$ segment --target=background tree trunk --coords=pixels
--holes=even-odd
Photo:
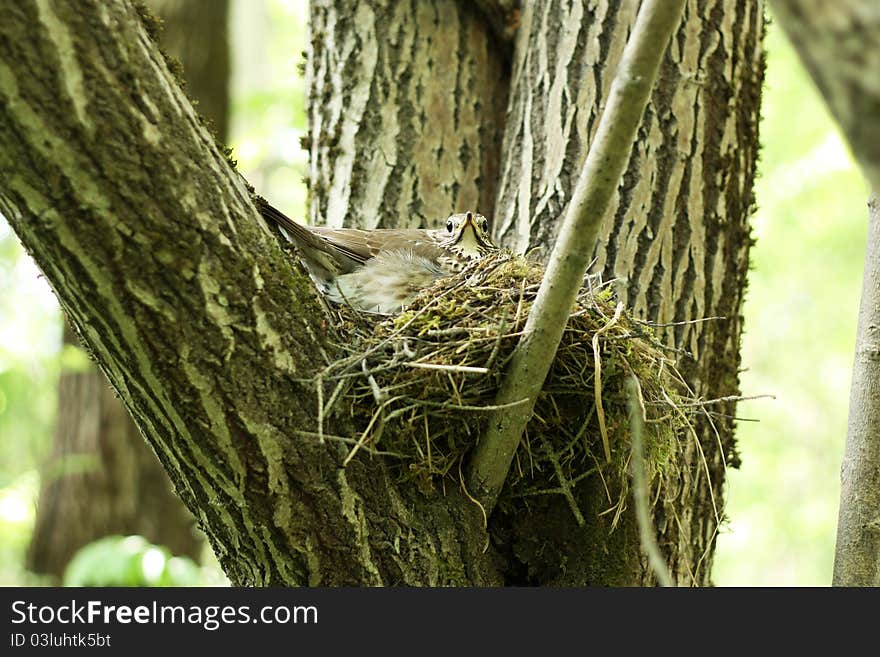
[[[317,410],[314,375],[334,356],[335,329],[317,304],[308,278],[258,221],[244,188],[193,115],[128,4],[82,0],[75,9],[24,2],[0,8],[0,207],[41,268],[208,535],[224,569],[235,584],[407,584],[411,585],[630,584],[652,582],[629,511],[612,533],[601,482],[589,478],[576,493],[588,522],[579,528],[561,496],[491,518],[488,537],[479,511],[453,484],[429,494],[398,478],[385,459],[364,457],[341,466],[349,447],[337,439],[355,434],[346,413],[324,420],[325,443],[316,440]],[[371,2],[314,4],[310,80],[312,217],[364,225],[432,222],[460,204],[491,205],[496,186],[488,174],[499,123],[493,120],[505,55],[489,48],[495,38],[466,2],[399,3],[396,15]],[[736,389],[735,361],[757,120],[761,67],[757,3],[694,1],[674,44],[635,156],[643,155],[647,188],[627,174],[620,194],[634,210],[616,218],[628,231],[615,252],[633,253],[628,295],[635,309],[661,307],[675,317],[699,317],[714,311],[728,294],[734,311],[724,327],[697,335],[687,326],[672,334],[712,371],[718,390]],[[547,73],[535,86],[572,71],[565,88],[577,91],[591,74],[587,61],[605,62],[621,51],[634,3],[582,3],[560,6],[535,2],[518,38],[507,124],[515,127],[518,102],[528,47],[535,33],[546,39],[578,33],[569,47],[594,59],[574,62],[558,57],[556,48],[534,50],[535,63]],[[718,441],[703,439],[714,486],[699,478],[694,455],[683,465],[674,500],[665,501],[657,519],[661,541],[680,583],[706,583],[717,522],[708,493],[720,484]],[[506,137],[498,199],[513,188],[514,152],[529,147],[536,163],[559,155],[532,133]],[[580,158],[575,144],[556,143],[570,159],[558,184],[565,194]],[[603,85],[595,83],[570,121],[599,108]],[[448,43],[419,27],[423,11],[435,32],[455,26]],[[529,124],[555,134],[551,111]],[[672,102],[692,84],[692,104],[681,108]],[[499,200],[495,230],[505,235],[504,202]],[[393,53],[415,47],[413,69]],[[542,188],[526,183],[521,194],[530,199]],[[692,130],[674,128],[694,112]],[[640,281],[647,262],[657,274]],[[606,256],[601,265],[630,261]],[[691,192],[702,202],[689,206]]]
[[[772,0],[771,4],[780,24],[791,41],[845,136],[873,191],[880,192],[880,88],[880,4],[872,0],[837,0],[831,3],[820,0]]]
[[[31,570],[60,578],[69,560],[79,548],[104,536],[137,534],[154,543],[165,545],[175,554],[198,558],[201,544],[195,532],[193,517],[174,493],[167,475],[101,372],[89,362],[85,371],[64,370],[59,383],[58,419],[51,456],[43,469],[35,527],[28,554],[28,565]],[[65,332],[65,345],[76,345],[78,341],[68,328]]]
[[[188,95],[195,101],[198,111],[209,120],[219,139],[224,142],[229,132],[231,60],[229,26],[230,0],[147,0],[147,5],[162,21],[159,43],[174,58],[179,60],[183,67],[183,77]]]
[[[84,371],[62,370],[58,389],[59,405],[52,453],[43,471],[38,508],[27,559],[31,571],[60,577],[73,554],[81,547],[108,534],[140,534],[153,543],[167,546],[173,553],[198,559],[202,544],[192,516],[174,493],[170,480],[149,445],[143,439],[121,402],[114,395],[104,375],[92,364]],[[213,122],[220,140],[226,137],[228,122],[229,41],[227,37],[228,0],[151,0],[150,5],[164,21],[160,39],[171,55],[182,62],[189,94],[200,101],[199,110]],[[79,349],[79,342],[71,330],[64,331],[64,344]]]

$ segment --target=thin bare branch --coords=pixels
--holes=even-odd
[[[574,301],[595,248],[598,233],[624,170],[661,62],[671,37],[680,20],[684,0],[646,0],[641,7],[616,75],[590,151],[569,205],[542,284],[526,323],[525,331],[514,352],[508,371],[501,384],[496,401],[499,406],[527,397],[529,403],[493,414],[469,464],[469,489],[475,492],[490,512],[504,483],[515,453],[555,354]]]
[[[675,586],[656,540],[655,531],[651,517],[644,451],[643,431],[645,420],[645,410],[639,383],[635,376],[630,376],[627,381],[627,390],[630,416],[633,492],[641,545],[658,582],[662,586]]]

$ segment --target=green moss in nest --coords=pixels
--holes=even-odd
[[[346,355],[323,372],[320,379],[326,412],[346,406],[355,415],[362,434],[345,439],[353,445],[349,459],[372,451],[399,460],[402,476],[414,479],[427,491],[459,481],[462,464],[478,438],[541,282],[543,268],[521,257],[502,252],[470,265],[462,274],[437,282],[400,315],[384,318],[339,308],[344,333],[352,337],[351,343],[342,347]],[[648,327],[631,319],[617,304],[608,286],[585,287],[577,298],[557,354],[512,467],[500,505],[533,495],[560,494],[567,496],[576,516],[580,514],[571,491],[584,478],[599,475],[620,493],[619,502],[628,489],[629,431],[626,379],[633,374],[639,381],[645,416],[646,457],[656,475],[675,467],[695,405],[665,348],[659,344]],[[606,459],[604,445],[606,439],[612,459]]]

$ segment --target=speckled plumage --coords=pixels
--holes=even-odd
[[[489,237],[488,221],[481,215],[470,212],[449,216],[443,229],[384,229],[370,230],[309,227],[297,223],[261,199],[258,205],[263,217],[279,225],[296,248],[318,288],[334,302],[345,303],[365,311],[386,314],[397,312],[409,303],[421,290],[440,278],[459,271],[466,263],[497,249]]]

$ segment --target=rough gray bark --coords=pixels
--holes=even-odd
[[[602,223],[630,156],[634,140],[672,34],[679,25],[684,0],[668,1],[645,0],[642,4],[614,78],[596,134],[564,215],[557,239],[549,257],[545,275],[496,397],[495,404],[506,408],[491,414],[470,463],[471,488],[487,509],[494,508],[525,429],[555,357],[573,305],[582,286]],[[611,455],[607,437],[603,436],[605,459],[610,462]],[[510,408],[511,404],[525,399],[530,402]]]
[[[0,5],[0,208],[54,289],[69,317],[152,445],[186,504],[197,516],[229,578],[236,584],[499,584],[502,580],[490,553],[484,553],[485,537],[477,509],[454,491],[448,496],[428,498],[409,487],[399,487],[385,463],[375,458],[340,467],[348,448],[330,439],[322,445],[310,433],[316,426],[314,389],[309,379],[331,349],[327,324],[309,280],[261,222],[245,188],[196,116],[129,2],[86,1],[72,4],[35,1]],[[351,435],[341,420],[324,425],[328,435]]]
[[[435,226],[453,212],[491,208],[494,198],[508,81],[504,58],[505,45],[495,36],[471,3],[448,0],[385,3],[374,0],[320,0],[311,2],[309,59],[307,69],[310,140],[310,219],[312,224],[374,228]]]
[[[62,371],[59,383],[59,408],[52,455],[46,464],[27,561],[31,571],[60,577],[71,556],[83,545],[109,534],[141,534],[153,543],[165,545],[174,553],[199,558],[202,542],[194,527],[194,519],[173,492],[169,478],[122,405],[109,390],[105,376],[94,366],[85,371]],[[228,124],[229,46],[227,36],[228,1],[224,0],[151,0],[150,6],[162,20],[161,45],[182,64],[189,97],[199,98],[199,113],[210,118],[219,138],[224,140]],[[65,463],[89,460],[91,468],[76,468],[68,475]],[[65,344],[78,345],[75,335],[65,330]]]
[[[880,586],[880,438],[880,330],[880,197],[874,195],[869,204],[869,227],[851,388],[847,438],[841,476],[841,495],[833,580],[835,586]]]
[[[325,419],[325,444],[315,439],[317,401],[311,377],[333,354],[334,334],[306,276],[260,223],[243,187],[198,121],[126,2],[81,1],[76,7],[32,0],[0,6],[0,207],[32,254],[202,525],[228,575],[235,584],[638,584],[652,581],[630,512],[612,533],[601,481],[592,477],[576,493],[588,525],[579,528],[562,499],[539,500],[513,514],[492,517],[490,546],[479,510],[453,486],[429,495],[399,480],[381,458],[360,458],[341,468],[347,447],[334,438],[353,434],[344,416]],[[761,61],[758,46],[761,18],[754,3],[696,2],[675,40],[637,155],[649,182],[626,225],[633,235],[631,271],[641,275],[645,263],[694,262],[679,287],[630,287],[635,306],[676,308],[668,293],[699,317],[729,296],[737,314],[745,259]],[[474,164],[476,147],[445,149],[470,128],[461,117],[497,101],[493,76],[469,68],[491,39],[466,39],[467,46],[425,56],[426,32],[416,48],[420,68],[408,73],[383,60],[370,32],[394,23],[370,23],[371,4],[357,3],[355,17],[335,14],[336,4],[322,1],[312,11],[325,13],[313,35],[312,80],[321,79],[320,64],[348,57],[343,81],[309,100],[324,107],[362,107],[339,124],[337,145],[321,153],[323,127],[312,128],[313,173],[314,218],[425,222],[454,203],[483,203],[483,170],[492,155],[492,140],[479,133],[498,124],[478,122],[479,164]],[[683,467],[676,500],[654,519],[678,583],[706,583],[715,527],[708,488],[693,456]],[[448,119],[449,83],[444,75],[422,76],[416,104],[378,117],[365,109],[449,51],[463,76],[486,82]],[[571,68],[589,79],[582,54],[595,51],[588,13],[573,23],[558,11],[544,29],[525,14],[520,44],[578,33],[573,44],[583,48]],[[699,365],[734,375],[740,324],[736,318],[714,333],[698,333]],[[629,28],[629,4],[600,4],[607,14],[600,41],[619,54]],[[467,16],[471,9],[440,1],[398,4],[415,21],[427,7],[430,26],[445,29],[437,17]],[[533,94],[532,147],[539,141],[541,84],[516,79],[509,117]],[[378,153],[406,153],[418,166],[393,159],[393,184],[361,167]],[[681,106],[682,70],[700,73],[689,105]],[[425,143],[412,146],[414,131],[389,129],[385,116],[415,122]],[[581,96],[584,116],[594,116],[607,90]],[[534,52],[545,83],[566,72]],[[643,173],[640,168],[623,179],[626,209]],[[406,20],[392,37],[412,49],[413,23]],[[722,457],[713,440],[703,441],[714,472]],[[505,160],[511,163],[520,143],[511,135]],[[555,152],[533,147],[530,165]],[[346,56],[345,43],[361,48],[361,57]],[[353,147],[371,134],[375,148]],[[560,86],[579,89],[580,77]],[[537,193],[529,183],[522,195]]]
[[[732,395],[738,392],[739,345],[742,328],[741,310],[750,242],[748,219],[753,202],[753,181],[757,154],[760,87],[763,79],[762,16],[760,1],[691,0],[686,4],[683,22],[670,47],[620,187],[612,205],[612,218],[602,228],[592,270],[620,280],[623,300],[636,317],[663,324],[718,316],[724,319],[658,328],[669,345],[685,351],[679,362],[697,394],[707,399]],[[495,210],[496,235],[508,246],[548,253],[582,166],[639,3],[631,2],[539,0],[525,5],[515,51],[499,192]],[[723,507],[724,468],[737,462],[733,437],[734,404],[722,404],[714,428],[705,423],[697,427],[701,445],[687,444],[675,505],[655,509],[658,538],[678,584],[709,583],[715,537]],[[700,452],[705,453],[712,484],[709,488]]]
[[[770,0],[773,12],[793,44],[841,128],[872,189],[880,191],[880,81],[880,4],[873,0]]]
[[[736,394],[741,311],[750,240],[748,223],[757,150],[758,105],[763,74],[761,4],[755,1],[701,0],[687,3],[684,21],[669,51],[620,190],[613,201],[614,219],[602,229],[596,269],[625,280],[624,298],[637,315],[655,322],[683,321],[718,315],[727,319],[699,324],[685,324],[662,330],[669,343],[693,354],[683,364],[699,395],[713,397]],[[535,0],[524,4],[515,44],[497,201],[494,208],[495,233],[509,246],[549,254],[557,220],[563,215],[635,15],[638,2]],[[497,548],[507,563],[507,583],[632,584],[654,581],[639,551],[638,531],[631,515],[626,513],[622,527],[611,533],[601,481],[588,481],[577,501],[595,521],[580,529],[562,500],[537,502],[514,517],[495,519],[493,531],[504,536]],[[655,510],[660,540],[678,584],[708,584],[722,498],[725,462],[735,457],[731,420],[718,419],[719,437],[709,425],[699,427],[701,445],[688,444],[675,504]],[[337,17],[334,44],[351,39],[355,24]],[[312,180],[312,203],[327,204],[330,190]],[[353,191],[345,201],[353,207],[373,202],[362,192]],[[456,167],[446,163],[447,168],[430,171],[433,178],[455,179]],[[700,451],[706,452],[712,485],[708,486]],[[315,65],[322,60],[322,45],[313,38]],[[362,120],[356,133],[371,134],[374,125]],[[354,69],[346,79],[352,90],[360,84]],[[380,69],[371,88],[386,85]],[[732,417],[732,403],[717,409]],[[312,132],[313,159],[319,133]],[[322,13],[334,11],[327,3],[320,3]],[[436,204],[435,214],[442,215],[447,206]],[[310,103],[329,102],[312,94]],[[356,226],[361,221],[357,215],[346,219]]]

